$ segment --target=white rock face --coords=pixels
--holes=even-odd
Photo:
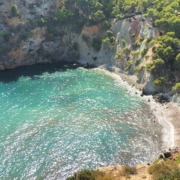
[[[72,33],[69,27],[62,27],[62,34],[52,39],[48,39],[48,35],[46,27],[39,27],[37,21],[37,20],[41,18],[47,19],[55,10],[61,4],[61,0],[17,0],[13,1],[0,1],[0,12],[3,14],[0,18],[0,33],[7,32],[11,33],[11,38],[9,46],[13,45],[22,34],[27,32],[33,35],[22,41],[19,46],[13,48],[8,55],[4,56],[0,62],[0,69],[8,69],[16,67],[16,66],[32,64],[40,62],[62,61],[74,61],[78,59],[78,53],[71,49],[73,43],[76,42],[79,44],[79,62],[91,64],[98,66],[103,66],[112,70],[118,67],[120,72],[124,72],[124,70],[127,66],[130,59],[135,64],[136,59],[141,59],[139,66],[145,66],[148,61],[151,61],[151,56],[147,59],[141,57],[141,51],[147,47],[147,40],[156,36],[156,31],[151,25],[150,21],[145,21],[143,15],[138,15],[130,19],[118,20],[112,19],[108,21],[112,24],[111,28],[116,39],[112,48],[102,45],[99,51],[94,50],[92,43],[93,38],[98,37],[102,39],[105,33],[102,24],[100,24],[93,26],[85,26],[80,34]],[[152,76],[151,78],[144,68],[138,73],[138,83],[146,84],[145,92],[148,86],[148,94],[158,90],[152,84]],[[115,59],[116,51],[123,51],[122,39],[126,40],[126,47],[128,47],[130,51],[138,51],[137,55],[133,55],[126,52],[121,59]],[[13,3],[17,4],[20,16],[20,18],[10,17],[10,8]],[[125,74],[133,75],[135,66],[134,64]],[[36,22],[36,27],[28,27],[27,25],[29,21]],[[134,48],[134,44],[138,39],[138,42],[141,36],[140,47]],[[82,35],[84,34],[89,37],[88,41],[86,42],[82,40]],[[17,30],[21,25],[24,29]],[[12,33],[12,28],[14,32]]]
[[[145,21],[143,15],[137,15],[135,19],[130,22],[127,20],[111,20],[112,26],[111,28],[116,39],[114,50],[110,50],[109,48],[104,48],[102,44],[102,48],[98,52],[94,50],[90,43],[94,37],[103,37],[104,32],[99,26],[84,27],[81,34],[78,39],[78,42],[80,46],[79,50],[80,56],[80,62],[86,64],[92,64],[96,66],[103,66],[107,68],[112,70],[116,67],[118,67],[120,72],[124,73],[124,69],[127,65],[127,61],[132,60],[135,64],[135,60],[139,58],[140,62],[139,66],[144,66],[141,71],[137,75],[138,79],[137,83],[144,84],[144,92],[147,94],[153,94],[159,90],[159,89],[152,84],[154,80],[152,76],[145,70],[146,63],[152,60],[150,52],[147,53],[149,57],[147,58],[142,58],[141,53],[142,50],[147,47],[148,39],[154,38],[156,34],[156,31],[148,21]],[[124,47],[121,42],[123,38],[126,42],[126,46],[132,51],[136,51],[140,52],[135,56],[130,55],[132,54],[127,55],[123,55],[123,57],[120,61],[115,59],[115,55],[117,51],[122,51]],[[141,37],[143,39],[140,43],[140,47],[133,49],[133,43]],[[90,38],[89,42],[82,41],[82,35],[84,34]],[[133,75],[134,71],[135,66],[132,66],[126,74]],[[135,39],[132,38],[130,34],[135,33]]]

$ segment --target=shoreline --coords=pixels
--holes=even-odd
[[[179,148],[180,150],[180,107],[175,103],[174,102],[162,103],[155,102],[152,95],[144,95],[140,98],[149,105],[152,112],[155,116],[157,118],[158,122],[162,127],[162,150],[166,151],[170,151],[168,150],[174,148]],[[110,75],[117,75],[124,82],[123,85],[125,85],[129,92],[132,93],[139,94],[139,96],[141,96],[143,85],[136,82],[137,78],[135,75],[131,76],[126,75],[119,72],[119,68],[115,68],[115,70],[111,72],[103,66],[100,66],[96,68],[100,70],[101,70]]]

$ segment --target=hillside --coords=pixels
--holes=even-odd
[[[179,12],[180,5],[178,1],[167,0],[162,3],[160,0],[154,1],[142,0],[144,1],[136,0],[132,1],[126,0],[88,0],[84,1],[80,0],[64,0],[20,1],[21,0],[6,2],[1,0],[0,5],[0,20],[1,24],[0,31],[1,36],[0,39],[1,43],[0,50],[0,70],[15,68],[15,67],[40,63],[81,60],[80,62],[91,64],[98,66],[103,65],[108,69],[113,70],[117,67],[123,73],[130,75],[136,74],[138,83],[142,84],[144,94],[153,94],[159,92],[170,92],[170,95],[175,92],[179,92],[180,86],[179,82],[180,46],[180,39],[179,29],[180,25]],[[179,101],[178,97],[174,96],[175,101]]]

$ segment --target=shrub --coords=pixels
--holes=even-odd
[[[121,50],[125,53],[129,53],[130,51],[129,47],[127,46],[125,47]]]
[[[143,56],[147,59],[149,58],[149,55],[145,54],[147,55]]]
[[[161,160],[163,159],[159,158],[157,159],[152,163],[156,163],[160,161]]]
[[[151,175],[152,173],[153,178],[155,179],[160,178],[171,173],[176,171],[177,169],[178,171],[178,164],[175,162],[171,160],[166,160],[166,161],[155,163],[154,164],[150,166],[148,170]]]
[[[74,42],[72,46],[72,50],[73,49],[77,51],[79,47],[78,43],[76,42]]]
[[[134,73],[139,73],[141,71],[142,67],[143,66],[137,66],[134,71],[136,72]]]
[[[34,21],[32,19],[28,19],[29,24],[33,26],[34,25]],[[19,23],[19,25],[20,25],[20,24]]]
[[[139,36],[139,40],[141,43],[144,39],[142,36]]]
[[[25,40],[31,37],[33,34],[32,32],[26,32],[22,34],[21,33],[20,38],[23,40]]]
[[[164,64],[164,61],[161,59],[159,58],[155,60],[154,59],[153,63],[156,67],[162,64]]]
[[[134,56],[138,55],[139,53],[139,51],[131,51],[131,55]]]
[[[179,153],[176,159],[176,162],[180,164],[180,153]]]
[[[105,16],[103,12],[104,11],[98,10],[93,14],[92,19],[96,22],[100,22],[105,19]]]
[[[74,16],[74,13],[70,10],[68,10],[64,7],[66,6],[64,6],[60,7],[59,9],[57,9],[55,14],[57,18],[57,20],[61,23],[62,23],[68,20]]]
[[[69,180],[95,180],[97,175],[98,175],[98,171],[92,170],[83,170],[81,171],[80,171],[76,173],[74,173],[74,175],[66,179]]]
[[[134,44],[136,47],[137,48],[141,46],[140,42],[138,41],[137,40]]]
[[[54,39],[54,35],[51,33],[50,32],[47,36],[48,40],[53,41]]]
[[[40,28],[41,27],[42,27],[46,25],[47,21],[45,19],[41,18],[39,21]]]
[[[177,171],[171,173],[163,176],[157,179],[158,180],[179,180],[180,178],[180,171],[177,170]]]
[[[132,32],[131,37],[135,37],[135,33],[133,33]]]
[[[112,30],[107,30],[106,32],[106,36],[110,37],[114,35],[113,34]]]
[[[116,17],[118,19],[122,19],[124,16],[121,14],[117,14]]]
[[[3,40],[7,42],[9,41],[10,36],[8,32],[3,32],[2,35]]]
[[[151,71],[155,69],[155,64],[154,66],[153,62],[150,62],[146,64],[146,69],[147,71]]]
[[[110,38],[109,37],[105,37],[102,41],[103,44],[105,45],[109,45],[110,43]]]
[[[19,15],[18,8],[16,4],[12,4],[11,9],[11,14],[13,17]]]
[[[120,50],[116,52],[115,59],[121,59],[123,55],[123,51]]]
[[[150,41],[148,45],[151,47],[152,46],[157,43],[157,40],[154,40],[154,39]]]
[[[11,49],[9,46],[0,46],[0,55],[4,55],[8,53]]]
[[[152,58],[155,59],[159,58],[159,56],[155,53],[153,53]]]
[[[113,44],[115,41],[115,37],[113,36],[111,36],[110,39],[111,44]]]
[[[138,57],[135,61],[135,65],[138,65],[140,63],[141,59],[139,58]]]
[[[82,35],[82,39],[83,41],[88,42],[89,41],[89,37],[87,35],[83,34]]]
[[[129,177],[129,175],[136,174],[137,172],[136,167],[124,166],[122,170],[122,175],[126,177]]]
[[[126,42],[123,38],[121,41],[122,46],[125,46],[126,44]]]
[[[141,50],[141,55],[144,56],[145,56],[146,52],[147,54],[148,49],[146,47]]]
[[[126,71],[128,71],[132,65],[133,63],[133,61],[132,60],[128,60],[127,65],[124,69]]]
[[[102,41],[100,38],[96,37],[97,38],[93,38],[92,43],[92,47],[97,51],[99,51],[101,47]]]
[[[110,26],[109,22],[106,20],[105,21],[104,19],[103,24],[104,29],[108,29]]]
[[[111,51],[116,50],[116,47],[113,45],[109,46],[109,47]]]
[[[164,62],[162,59],[159,58],[157,59],[152,62],[146,64],[146,67],[147,71],[152,71],[156,69],[161,66]]]
[[[166,81],[165,77],[161,77],[157,78],[157,79],[153,81],[153,85],[155,86],[159,86],[160,87],[164,85]]]
[[[179,93],[180,91],[180,82],[179,82],[175,84],[176,85],[172,87],[172,91],[173,90]]]

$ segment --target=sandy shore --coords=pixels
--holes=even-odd
[[[163,145],[162,149],[166,150],[170,148],[177,147],[180,149],[180,107],[175,103],[171,102],[162,104],[155,102],[152,96],[143,96],[142,99],[144,100],[149,104],[152,111],[157,118],[160,125],[161,124],[163,127]],[[119,69],[117,68],[118,69],[114,68],[116,69],[112,72],[109,72],[108,70],[109,73],[114,74],[114,73],[120,76],[123,81],[129,85],[129,89],[128,87],[129,92],[141,94],[141,91],[143,87],[143,85],[136,82],[137,81],[137,77],[135,75],[133,76],[127,76],[129,75],[119,73]],[[99,68],[102,69],[106,71],[107,72],[107,70],[102,67]]]

